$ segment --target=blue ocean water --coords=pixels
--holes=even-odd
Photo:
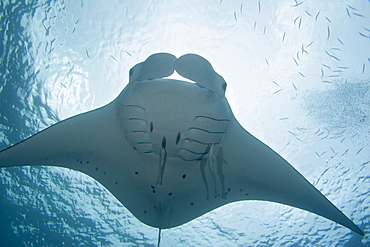
[[[0,1],[1,38],[0,53],[0,149],[8,147],[60,120],[104,105],[116,97],[128,82],[128,72],[131,67],[153,53],[165,51],[179,56],[186,53],[197,53],[207,58],[228,83],[226,95],[237,118],[245,128],[283,156],[339,208],[368,234],[370,221],[370,89],[370,2],[365,0],[331,1],[203,0],[152,1],[146,0],[124,1],[66,1],[19,1]],[[141,223],[106,190],[93,179],[83,174],[62,168],[41,167],[0,168],[0,246],[157,246],[157,230]],[[318,216],[282,205],[264,202],[238,202],[222,207],[179,227],[162,231],[162,246],[370,246],[369,235],[363,238],[336,224]]]

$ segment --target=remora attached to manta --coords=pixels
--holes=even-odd
[[[101,108],[69,118],[54,125],[15,145],[0,152],[0,167],[21,166],[56,166],[68,168],[82,172],[94,178],[104,186],[143,223],[157,228],[164,229],[178,226],[221,206],[232,202],[244,200],[261,200],[275,202],[306,210],[336,222],[359,234],[364,235],[361,229],[357,226],[336,207],[285,160],[271,149],[242,128],[234,116],[225,96],[226,83],[222,77],[215,72],[208,61],[196,54],[186,54],[179,58],[167,53],[159,53],[149,56],[147,60],[134,66],[130,71],[129,83],[115,100]],[[162,78],[172,75],[174,71],[195,83]]]

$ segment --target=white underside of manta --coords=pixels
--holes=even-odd
[[[145,61],[133,67],[130,71],[130,82],[115,100],[101,108],[69,118],[54,125],[19,143],[0,152],[0,167],[21,166],[38,166],[43,165],[65,167],[82,172],[94,178],[104,186],[143,223],[157,228],[164,229],[181,225],[225,204],[243,200],[261,200],[275,202],[306,210],[336,222],[359,234],[364,235],[361,229],[357,226],[336,207],[285,160],[274,151],[243,129],[234,116],[225,96],[226,84],[222,77],[215,72],[208,61],[196,54],[188,54],[178,58],[166,53],[159,53],[151,56]],[[172,75],[174,71],[196,83],[162,78]]]

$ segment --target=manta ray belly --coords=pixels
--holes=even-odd
[[[201,160],[209,151],[211,146],[219,144],[226,133],[230,115],[230,110],[225,97],[220,96],[209,90],[196,84],[182,81],[165,79],[137,81],[128,85],[118,98],[117,107],[117,114],[119,118],[121,128],[127,140],[132,146],[136,150],[144,154],[154,154],[165,162],[166,157],[172,157],[179,158],[185,161]]]

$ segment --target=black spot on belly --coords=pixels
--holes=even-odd
[[[167,194],[169,195],[167,196],[172,196],[174,194],[171,192]]]
[[[106,172],[104,172],[104,175],[106,175]]]
[[[231,188],[228,188],[228,192],[232,191],[231,190]]]
[[[88,161],[85,163],[89,164],[91,162]]]
[[[148,213],[146,212],[148,211],[144,210],[144,214]]]
[[[179,131],[176,138],[176,146],[179,142],[181,137],[181,133]]]
[[[250,194],[248,193],[244,194],[247,196]]]
[[[45,160],[48,160],[48,158],[45,158]]]
[[[192,202],[190,202],[190,205],[193,206],[195,204]]]
[[[153,128],[153,122],[151,122],[150,125],[150,131],[152,134]]]
[[[98,171],[98,167],[96,167],[95,170]]]
[[[135,174],[136,175],[140,174],[136,171]]]
[[[156,193],[156,190],[154,189],[153,188],[152,193]]]
[[[162,148],[164,148],[165,150],[166,146],[166,138],[165,135],[162,139]]]
[[[186,178],[186,174],[183,174],[182,177],[184,180]]]
[[[84,162],[82,161],[78,162],[81,164]]]
[[[118,185],[118,182],[115,182],[116,185]]]

